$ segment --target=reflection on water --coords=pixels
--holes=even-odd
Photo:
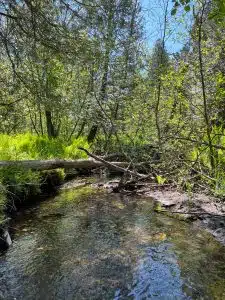
[[[150,299],[225,299],[225,249],[216,242],[209,234],[196,228],[189,224],[153,212],[153,204],[151,200],[105,193],[94,190],[89,187],[84,187],[78,189],[66,190],[56,197],[40,204],[40,206],[32,209],[19,216],[15,223],[16,232],[13,247],[5,254],[0,257],[0,299],[38,299],[42,300],[61,299]]]
[[[152,299],[159,296],[166,299],[187,299],[182,289],[183,284],[183,280],[181,278],[181,274],[176,255],[171,249],[171,243],[163,243],[159,245],[152,247],[148,247],[146,250],[145,257],[138,261],[138,265],[137,270],[135,273],[135,279],[133,284],[134,286],[132,290],[129,294],[129,296],[133,296],[134,299]]]

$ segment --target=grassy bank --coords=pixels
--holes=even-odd
[[[85,139],[81,138],[74,140],[70,143],[67,143],[60,139],[50,139],[45,136],[38,136],[26,133],[28,134],[20,134],[11,136],[2,134],[0,136],[0,160],[23,160],[60,158],[65,159],[72,159],[87,158],[86,154],[82,151],[78,150],[78,145],[89,149],[89,146]],[[64,174],[62,170],[39,172],[30,170],[26,170],[16,167],[12,167],[8,168],[0,168],[0,222],[4,217],[4,213],[6,210],[13,210],[17,204],[22,203],[27,200],[56,185],[63,180]]]

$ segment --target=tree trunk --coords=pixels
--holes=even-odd
[[[105,163],[98,161],[89,159],[71,160],[55,159],[51,159],[53,160],[33,160],[11,161],[0,161],[0,167],[15,167],[28,169],[37,170],[48,170],[60,168],[70,169],[74,168],[75,169],[88,169],[100,167],[105,166]],[[122,168],[126,167],[130,164],[127,162],[110,162],[111,165],[117,166]]]
[[[155,109],[155,122],[157,131],[158,141],[159,148],[161,149],[162,145],[162,141],[161,140],[162,136],[161,136],[160,117],[160,104],[161,100],[162,84],[162,78],[161,70],[163,66],[163,52],[165,49],[165,43],[167,26],[168,20],[167,18],[169,2],[168,0],[165,3],[164,21],[163,26],[162,48],[161,50],[160,57],[160,71],[158,84],[157,89],[157,97]]]
[[[203,103],[204,111],[204,117],[206,126],[206,130],[209,147],[210,157],[210,163],[212,171],[213,174],[215,170],[214,151],[212,144],[211,133],[212,129],[211,127],[208,109],[208,106],[206,92],[205,77],[203,61],[202,54],[202,33],[203,19],[205,7],[205,4],[204,4],[198,20],[198,52],[200,77],[202,90]]]
[[[94,140],[96,136],[98,129],[98,125],[92,125],[92,126],[87,138],[88,143],[92,143]]]
[[[46,122],[48,136],[49,138],[53,138],[57,137],[57,135],[55,131],[54,126],[52,122],[52,116],[51,111],[47,110],[45,110]]]
[[[103,69],[103,74],[101,82],[100,93],[99,99],[100,105],[106,101],[107,95],[108,78],[109,74],[110,56],[113,46],[113,33],[114,25],[113,21],[114,11],[114,6],[113,2],[109,2],[110,4],[110,9],[107,22],[107,29],[105,47],[105,51]],[[96,123],[92,125],[91,129],[88,135],[88,142],[90,138],[90,142],[94,141],[95,138],[99,127],[99,125],[96,121]]]

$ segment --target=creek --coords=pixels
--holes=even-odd
[[[150,198],[145,198],[115,194],[110,194],[103,190],[86,186],[61,190],[58,195],[20,212],[13,221],[13,245],[0,256],[0,299],[13,300],[39,300],[109,299],[163,299],[167,300],[180,299],[225,299],[225,248],[221,245],[207,232],[196,227],[192,224],[154,212],[154,201]]]

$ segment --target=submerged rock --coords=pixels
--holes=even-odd
[[[0,250],[6,250],[10,245],[11,247],[12,241],[6,225],[3,224],[0,228]]]

